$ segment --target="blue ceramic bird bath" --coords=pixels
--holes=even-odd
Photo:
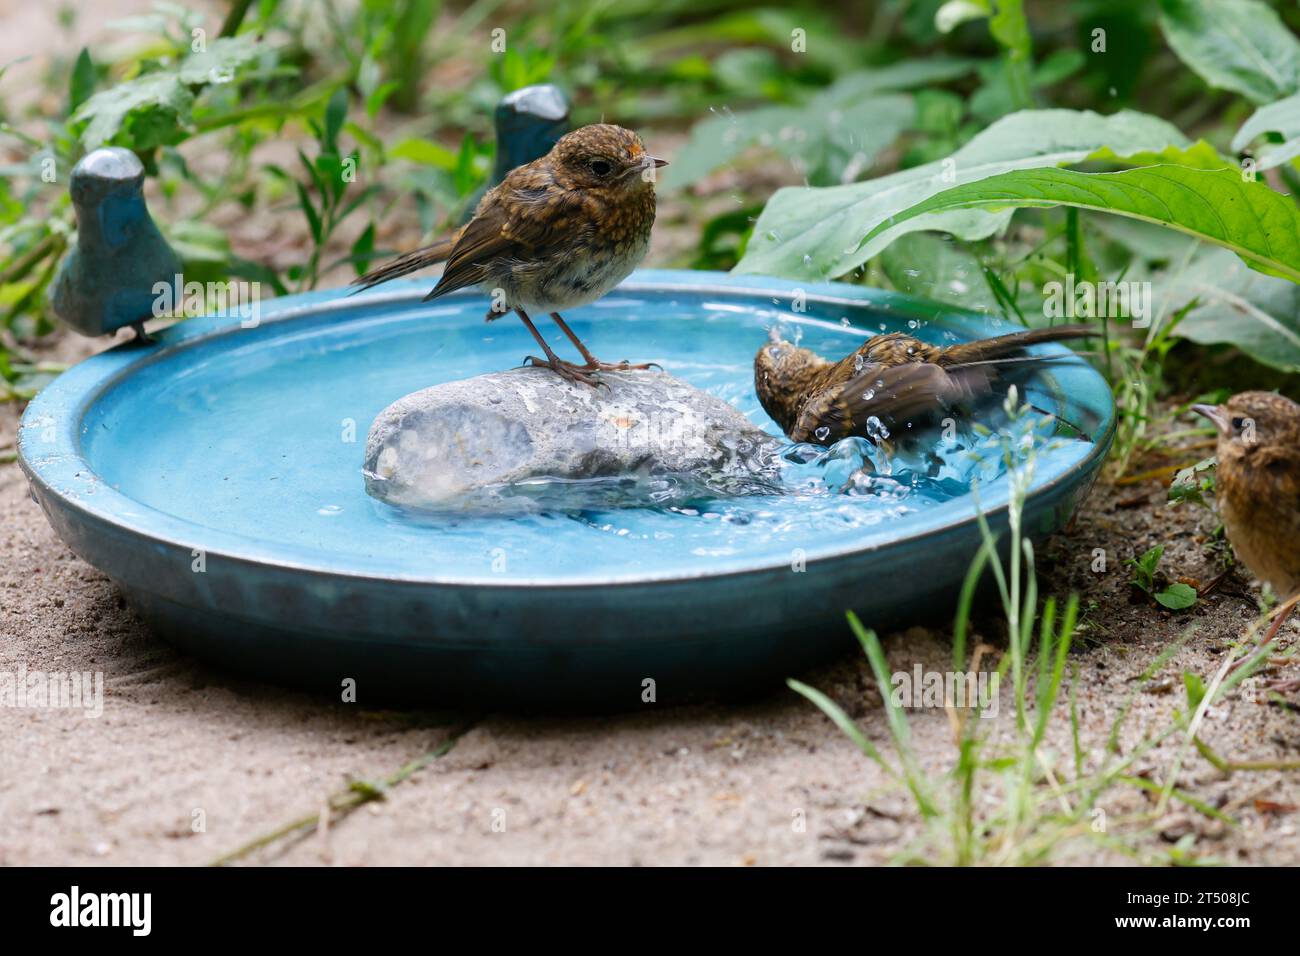
[[[869,626],[890,627],[947,613],[980,539],[971,494],[888,510],[861,500],[738,499],[683,506],[415,517],[366,496],[361,471],[366,429],[377,413],[400,396],[435,383],[517,365],[533,343],[515,321],[483,323],[484,299],[475,292],[421,304],[429,282],[411,282],[359,297],[329,290],[265,303],[256,328],[232,314],[187,320],[162,332],[157,346],[122,345],[64,372],[31,403],[22,421],[18,450],[34,496],[69,547],[112,578],[158,633],[193,653],[254,675],[337,692],[351,678],[359,701],[559,708],[642,707],[651,680],[658,703],[765,688],[849,647],[844,610],[855,609]],[[804,344],[826,355],[842,355],[869,333],[901,329],[938,343],[1012,331],[990,319],[871,289],[696,272],[642,271],[600,302],[569,315],[574,331],[600,353],[660,362],[669,372],[730,402],[775,433],[753,394],[751,359],[775,322],[800,330]],[[1038,460],[1024,524],[1036,536],[1061,527],[1091,484],[1113,436],[1114,414],[1108,386],[1085,362],[1067,358],[1032,376],[1027,398],[1081,427],[1089,439],[1055,442]],[[1007,480],[982,482],[978,497],[995,530],[1006,526]],[[801,288],[807,311],[790,309]]]

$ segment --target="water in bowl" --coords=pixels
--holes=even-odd
[[[184,364],[164,356],[139,372],[132,390],[109,389],[83,419],[82,449],[104,481],[145,506],[250,544],[274,543],[279,551],[307,564],[345,560],[363,573],[457,580],[572,582],[719,572],[825,554],[926,529],[967,511],[971,483],[981,482],[981,500],[993,502],[1006,467],[1004,430],[980,432],[966,423],[887,462],[870,443],[854,438],[827,449],[803,446],[783,449],[781,493],[731,495],[662,475],[645,487],[609,486],[609,500],[556,482],[514,490],[541,503],[524,514],[415,516],[366,496],[361,471],[366,430],[380,410],[403,395],[433,384],[515,365],[536,347],[511,316],[486,325],[480,300],[458,300],[442,305],[367,306],[359,297],[356,311],[232,331],[221,344],[200,341]],[[874,331],[903,329],[935,342],[950,334],[863,308],[842,315],[813,309],[792,323],[790,311],[725,301],[683,304],[618,294],[568,316],[576,333],[602,358],[658,362],[671,373],[724,399],[775,435],[780,433],[759,407],[752,385],[752,359],[774,322],[799,327],[803,344],[827,356],[843,355]],[[1014,448],[1056,465],[1086,456],[1088,443],[1055,436],[1049,422],[1033,415],[1012,438]],[[1030,388],[1027,398],[1050,409],[1058,399]],[[562,335],[550,338],[563,355]]]

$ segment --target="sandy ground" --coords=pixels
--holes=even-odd
[[[430,715],[366,711],[230,676],[174,651],[149,633],[105,577],[73,555],[55,536],[29,494],[17,464],[0,464],[0,674],[27,671],[101,671],[107,684],[103,715],[95,719],[65,709],[0,707],[0,864],[206,864],[323,807],[354,780],[381,781],[440,744],[450,727]],[[782,687],[749,704],[652,711],[597,719],[486,717],[471,727],[449,752],[363,808],[302,839],[278,840],[243,859],[304,864],[878,864],[894,859],[922,830],[910,799],[806,701]],[[1072,663],[1078,666],[1083,748],[1098,760],[1112,721],[1138,686],[1136,676],[1192,623],[1197,631],[1133,705],[1121,749],[1167,727],[1183,699],[1183,671],[1209,679],[1257,613],[1254,585],[1230,576],[1193,610],[1178,615],[1132,599],[1124,559],[1164,542],[1170,575],[1208,582],[1219,569],[1204,543],[1215,522],[1203,509],[1167,509],[1160,483],[1098,487],[1069,532],[1056,536],[1040,554],[1045,592],[1078,591],[1087,614]],[[1192,856],[1236,863],[1300,863],[1300,775],[1268,771],[1225,775],[1192,752],[1177,775],[1177,786],[1238,820],[1232,828],[1178,807],[1128,839],[1143,859],[1166,860],[1176,840],[1192,836]],[[1234,696],[1211,710],[1201,736],[1221,753],[1237,760],[1300,760],[1300,725],[1293,710]],[[845,631],[845,657],[836,665],[800,677],[836,698],[877,746],[890,754],[885,712],[861,655]],[[911,727],[923,771],[938,786],[953,764],[957,749],[944,711],[913,711]],[[892,670],[948,669],[950,634],[913,628],[884,639]],[[231,234],[242,255],[292,254],[292,238],[253,216]],[[693,241],[696,227],[670,228],[683,213],[665,208],[651,261],[671,261]],[[1135,787],[1119,787],[1101,801],[1111,819],[1149,810],[1152,802]],[[1060,847],[1063,862],[1127,862],[1132,858],[1085,840]],[[1167,742],[1143,758],[1134,771],[1163,783],[1178,747]],[[41,356],[70,362],[101,346],[57,336]],[[0,404],[0,461],[11,453],[19,407]],[[1064,759],[1070,751],[1068,720],[1056,720],[1044,748]],[[97,24],[85,19],[60,43],[70,55]],[[382,238],[396,246],[414,239],[405,221]],[[0,0],[6,23],[36,8]],[[978,630],[992,645],[1004,645],[992,616]],[[1107,572],[1091,572],[1096,547],[1107,552]],[[996,807],[998,792],[981,794],[981,809]]]
[[[218,673],[153,638],[105,577],[76,558],[54,535],[28,492],[17,464],[0,465],[0,671],[103,671],[106,684],[104,713],[96,719],[65,709],[0,707],[0,863],[203,864],[301,817],[316,814],[353,780],[378,781],[437,746],[449,728],[428,715],[364,711]],[[475,724],[449,752],[376,801],[304,839],[280,841],[244,859],[309,864],[797,864],[886,863],[921,831],[910,801],[810,704],[784,688],[748,705],[707,706],[595,719],[488,717]],[[1197,632],[1135,703],[1123,743],[1126,752],[1145,734],[1164,728],[1182,701],[1183,670],[1210,678],[1257,611],[1255,592],[1231,576],[1193,611],[1178,615],[1131,599],[1123,559],[1163,540],[1170,574],[1208,582],[1217,570],[1203,543],[1214,522],[1205,510],[1165,507],[1159,483],[1136,487],[1099,486],[1071,529],[1049,541],[1042,556],[1045,589],[1060,594],[1076,588],[1088,613],[1076,652],[1084,746],[1094,758],[1142,670],[1192,622]],[[1240,820],[1235,828],[1177,808],[1133,841],[1142,854],[1159,859],[1182,835],[1195,834],[1194,854],[1227,862],[1288,864],[1300,861],[1296,830],[1300,775],[1268,771],[1225,775],[1190,753],[1177,785]],[[1293,711],[1233,696],[1210,712],[1202,736],[1218,751],[1236,760],[1294,760],[1300,757],[1300,727]],[[842,662],[802,678],[838,699],[877,745],[889,753],[885,714],[863,661],[847,639]],[[892,670],[947,670],[949,634],[914,628],[885,640]],[[955,759],[953,737],[942,709],[913,711],[915,744],[927,775],[937,784]],[[1110,792],[1101,805],[1114,818],[1150,808],[1140,791],[1123,786]],[[1063,860],[1126,862],[1127,858],[1087,843],[1062,846]],[[1162,783],[1177,749],[1169,742],[1145,757],[1138,769]],[[0,406],[0,448],[11,447],[17,408]],[[1068,755],[1068,721],[1059,720],[1047,746]],[[1108,572],[1090,571],[1097,547],[1108,552]],[[980,632],[1000,644],[992,617]]]

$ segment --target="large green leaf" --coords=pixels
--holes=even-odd
[[[913,100],[897,91],[953,80],[971,72],[979,61],[938,57],[928,60],[908,60],[883,67],[851,73],[815,94],[805,104],[773,106],[735,113],[727,109],[693,126],[689,142],[678,152],[663,178],[666,189],[684,188],[753,147],[766,147],[801,163],[808,180],[819,184],[839,181],[846,171],[863,170],[916,119]]]
[[[1166,226],[1232,250],[1256,270],[1300,282],[1300,209],[1293,200],[1274,191],[1262,182],[1247,181],[1236,167],[1214,170],[1162,164],[1109,173],[1087,173],[1062,169],[1019,170],[949,189],[904,211],[893,223],[883,223],[866,236],[863,245],[898,223],[933,214],[979,210],[1000,211],[1026,207],[1046,208],[1060,205],[1111,213]]]
[[[904,94],[863,98],[840,107],[817,103],[801,106],[768,107],[740,114],[725,113],[700,122],[693,128],[690,140],[676,156],[664,177],[666,188],[684,188],[753,147],[769,148],[798,164],[802,174],[813,183],[838,182],[846,173],[861,172],[911,124],[917,114],[912,98]]]
[[[1268,144],[1257,152],[1258,169],[1268,169],[1280,165],[1300,154],[1300,93],[1259,108],[1242,126],[1232,141],[1231,148],[1238,153],[1261,135],[1268,132],[1280,133],[1284,140],[1282,144]]]
[[[1161,0],[1160,24],[1170,46],[1178,56],[1211,86],[1240,93],[1257,103],[1267,103],[1300,91],[1300,44],[1271,7],[1259,0]]]
[[[877,233],[867,244],[861,238],[909,208],[955,183],[971,183],[1009,170],[1080,163],[1105,146],[1120,154],[1188,145],[1185,137],[1164,120],[1127,110],[1107,117],[1090,111],[1034,110],[1017,112],[992,124],[949,158],[860,183],[822,188],[787,188],[778,191],[763,210],[737,271],[801,278],[830,278],[846,274],[876,255],[901,234],[937,228],[967,239],[983,238],[1002,230],[1010,220],[1011,210],[992,212],[982,209],[961,209],[900,223]]]
[[[1232,344],[1262,363],[1287,371],[1300,370],[1300,284],[1255,272],[1226,249],[1209,249],[1194,258],[1187,268],[1158,286],[1157,312],[1169,316],[1190,305],[1190,310],[1174,330],[1177,335],[1202,344]]]
[[[977,258],[946,236],[928,233],[914,233],[902,237],[882,253],[880,263],[893,286],[901,292],[988,313],[999,313],[1000,307],[985,278],[983,269]]]

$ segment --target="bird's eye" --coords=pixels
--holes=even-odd
[[[1233,417],[1230,422],[1233,433],[1239,433],[1244,430],[1246,422],[1245,417]]]
[[[591,171],[598,176],[607,176],[612,170],[612,164],[606,160],[602,159],[594,159],[588,164]]]

